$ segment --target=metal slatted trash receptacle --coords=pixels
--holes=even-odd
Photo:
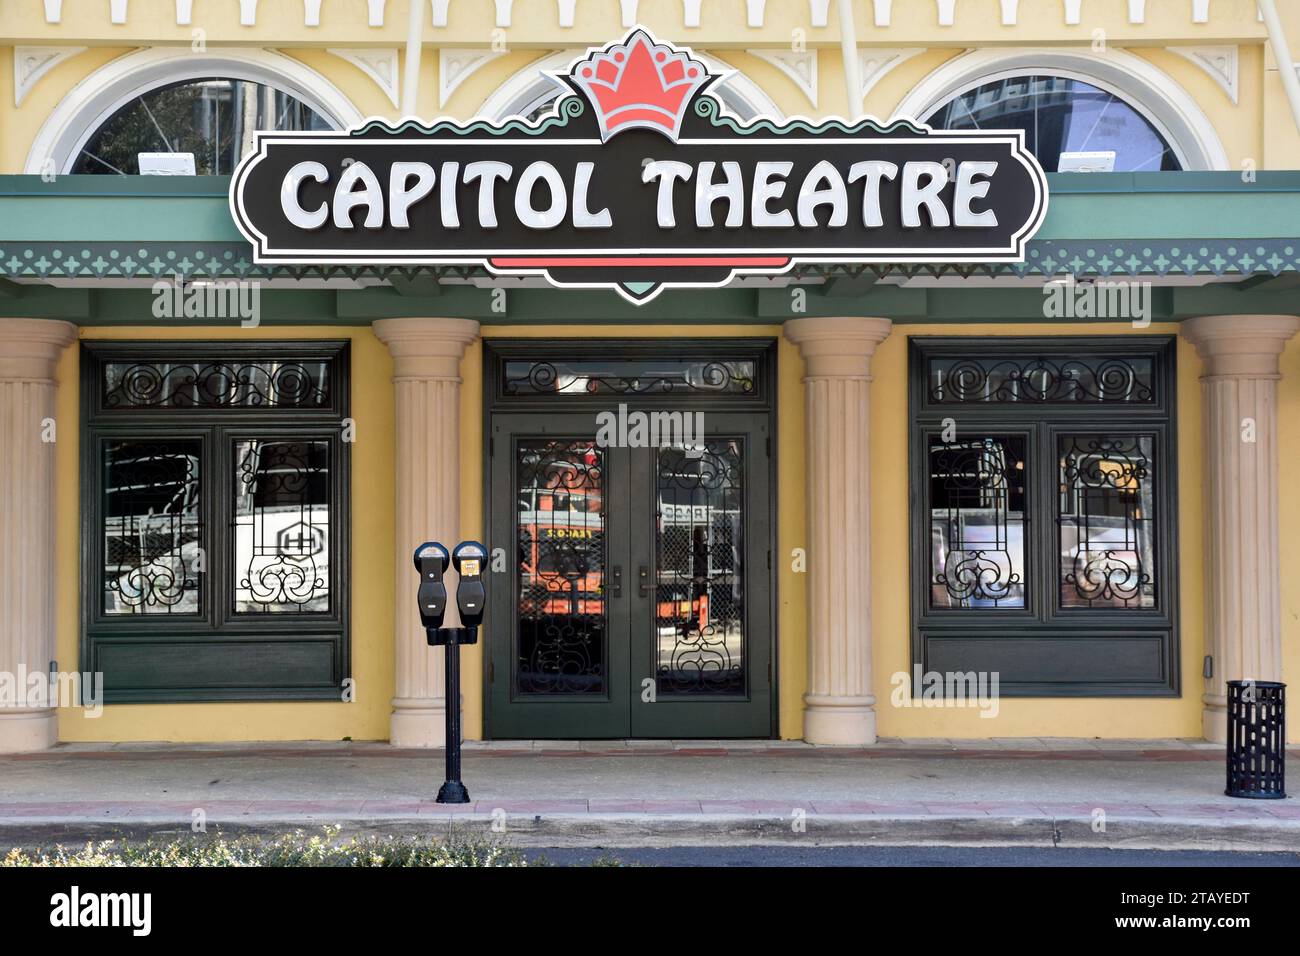
[[[1285,797],[1284,767],[1285,759],[1285,684],[1280,682],[1245,680],[1227,681],[1227,783],[1225,791],[1228,796],[1257,799],[1280,799]]]

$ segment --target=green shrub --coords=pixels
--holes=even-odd
[[[251,866],[288,867],[516,867],[529,865],[519,852],[491,839],[454,837],[442,842],[393,837],[363,837],[339,838],[340,828],[334,825],[310,836],[300,830],[271,839],[258,836],[226,837],[221,834],[189,836],[165,842],[148,841],[138,844],[108,840],[73,849],[59,845],[32,849],[14,848],[0,862],[1,867],[228,867]]]

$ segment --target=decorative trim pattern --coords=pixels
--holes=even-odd
[[[795,83],[815,109],[818,105],[818,54],[816,49],[807,49],[801,52],[785,49],[751,49],[746,52],[773,65]]]
[[[386,0],[367,0],[368,12],[368,25],[372,27],[382,27],[384,23]]]
[[[176,0],[176,21],[177,25],[190,25],[192,22],[192,14],[193,0]]]
[[[1082,0],[1064,0],[1065,19],[1066,25],[1077,25],[1081,23],[1081,12]]]
[[[862,93],[864,97],[890,72],[907,60],[923,52],[924,48],[868,48],[859,51],[862,81]]]
[[[1087,241],[1029,240],[1025,263],[816,264],[801,266],[790,274],[797,280],[817,276],[848,276],[960,278],[1004,276],[1058,278],[1068,274],[1091,277],[1244,276],[1300,273],[1300,242],[1293,239],[1141,240]],[[251,247],[244,241],[194,243],[40,242],[10,243],[0,248],[0,279],[91,279],[124,278],[154,280],[209,278],[293,278],[298,279],[420,277],[478,278],[486,274],[473,266],[294,266],[253,264]]]
[[[1209,19],[1209,0],[1192,0],[1192,21],[1195,23],[1206,23]]]
[[[628,28],[635,26],[638,18],[638,12],[639,0],[620,0],[621,21],[623,27]]]
[[[688,28],[698,28],[700,25],[700,16],[702,0],[683,0],[683,8],[684,26]]]
[[[1000,0],[1001,16],[1001,24],[1011,26],[1017,24],[1018,14],[1018,6],[1019,0]]]
[[[936,0],[939,26],[952,26],[954,22],[955,6],[956,0]]]
[[[253,26],[256,22],[257,6],[258,0],[239,0],[240,10],[240,24],[243,26]]]
[[[873,0],[873,6],[874,24],[878,27],[886,27],[891,24],[892,8],[892,0]]]
[[[1141,24],[1145,22],[1145,12],[1146,0],[1128,0],[1128,18],[1130,23],[1135,24]]]
[[[432,25],[436,28],[446,28],[448,20],[448,11],[450,0],[431,0],[431,19]]]
[[[828,25],[828,15],[830,0],[809,0],[810,4],[810,16],[812,27],[823,28]]]
[[[320,27],[320,22],[321,0],[304,0],[304,25],[308,27]]]
[[[750,27],[762,27],[764,22],[765,14],[765,8],[767,0],[746,0],[747,24]]]
[[[62,0],[44,0],[44,9],[45,19],[47,23],[59,23],[61,19]]]
[[[399,106],[399,85],[398,50],[394,48],[371,49],[367,48],[327,48],[327,52],[346,60],[358,68],[373,80],[381,89],[395,109]]]
[[[499,27],[511,27],[513,0],[494,0],[495,10],[495,24]]]
[[[492,60],[502,55],[503,52],[486,48],[472,49],[443,48],[439,52],[438,64],[439,80],[439,107],[442,108],[458,86],[472,74]]]
[[[556,0],[558,9],[558,20],[560,28],[573,28],[575,17],[576,0]]]
[[[119,25],[127,23],[128,5],[128,0],[110,0],[110,22]]]
[[[1206,72],[1225,93],[1234,105],[1238,103],[1239,60],[1238,47],[1234,45],[1222,46],[1183,46],[1166,48],[1171,52],[1185,58]]]
[[[27,94],[39,80],[59,63],[86,50],[85,47],[25,46],[15,46],[13,54],[14,78],[14,107],[20,106]]]

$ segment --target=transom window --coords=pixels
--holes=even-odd
[[[72,173],[131,175],[152,171],[184,174],[192,161],[192,173],[200,175],[229,175],[252,146],[255,130],[329,130],[334,124],[292,95],[270,85],[239,79],[212,77],[183,81],[155,88],[127,102],[97,128],[82,148],[71,169]]]
[[[85,344],[83,382],[86,423],[83,447],[83,485],[87,493],[83,600],[85,667],[104,672],[108,700],[338,698],[347,667],[346,533],[348,444],[342,438],[347,412],[346,343],[112,343]]]
[[[1049,75],[1022,75],[990,81],[962,92],[931,112],[927,120],[934,127],[948,129],[1019,129],[1025,131],[1026,143],[1046,171],[1147,171],[1180,170],[1183,166],[1164,135],[1146,115],[1113,93],[1078,79]]]
[[[1175,586],[1170,563],[1174,539],[1172,407],[1173,353],[1169,338],[979,340],[912,338],[914,521],[916,654],[929,669],[999,670],[1004,693],[1167,693],[1177,685],[1173,663]]]

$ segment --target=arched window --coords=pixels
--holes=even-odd
[[[271,50],[232,47],[201,54],[187,48],[155,47],[128,53],[102,66],[79,82],[51,112],[32,143],[24,169],[29,173],[134,174],[140,172],[140,153],[156,154],[146,160],[152,172],[188,172],[188,153],[196,174],[228,174],[252,145],[255,130],[348,129],[364,118],[356,106],[327,78],[296,59]]]
[[[266,84],[224,77],[211,77],[178,82],[155,88],[132,99],[114,113],[93,132],[73,161],[72,173],[133,175],[141,173],[141,155],[158,154],[192,158],[194,174],[203,175],[229,175],[252,147],[256,130],[329,130],[334,124],[293,95]]]
[[[1047,171],[1097,171],[1228,170],[1228,157],[1216,128],[1200,104],[1172,76],[1137,54],[1113,46],[1102,53],[1084,49],[987,48],[956,55],[913,85],[894,108],[895,115],[914,118],[941,129],[1022,129],[1028,145]]]
[[[1183,169],[1182,163],[1166,138],[1148,117],[1115,93],[1072,77],[1048,75],[1021,75],[985,82],[958,94],[924,118],[932,127],[947,129],[1023,129],[1027,145],[1046,171],[1154,171]]]

